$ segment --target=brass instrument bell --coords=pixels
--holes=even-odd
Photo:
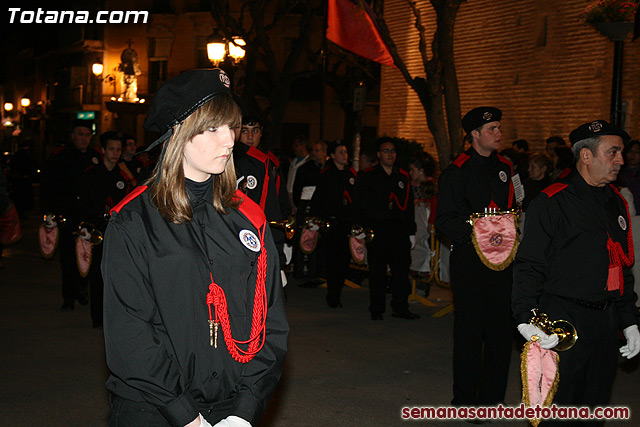
[[[537,309],[531,309],[533,315],[529,321],[529,322],[539,328],[548,335],[555,334],[559,337],[559,342],[552,350],[565,351],[573,347],[578,338],[577,332],[574,326],[569,322],[565,320],[561,320],[551,321],[546,314],[542,313]]]
[[[47,216],[49,216],[52,221],[59,227],[64,225],[66,221],[66,217],[65,219],[62,215],[56,214],[50,214],[52,213],[43,215],[43,222],[46,227],[47,223],[45,221]]]
[[[326,221],[323,221],[321,218],[317,217],[307,217],[305,221],[305,227],[308,228],[312,228],[313,224],[317,225],[318,227],[322,229],[323,228],[327,229],[331,226],[330,222]]]
[[[368,229],[365,231],[363,227],[359,225],[353,225],[351,228],[351,236],[355,237],[362,233],[366,234],[365,235],[365,240],[367,243],[372,241],[374,237],[374,233],[372,229]]]
[[[78,236],[83,236],[80,231],[84,228],[86,228],[88,232],[91,236],[88,241],[91,245],[97,245],[103,243],[103,235],[101,231],[96,228],[93,224],[86,222],[82,221],[78,226],[78,230],[72,233]]]
[[[294,236],[295,232],[296,220],[295,214],[290,214],[286,219],[278,221],[275,220],[269,221],[269,225],[277,228],[281,228],[285,230],[286,238],[290,239]]]

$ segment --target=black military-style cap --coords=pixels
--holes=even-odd
[[[71,121],[71,128],[72,132],[78,127],[84,127],[92,131],[93,133],[93,130],[95,123],[93,120],[85,119],[77,119],[77,118]]]
[[[462,124],[463,128],[467,134],[487,123],[501,120],[502,113],[500,109],[493,107],[484,106],[475,108],[466,113],[462,120]]]
[[[588,138],[606,135],[613,135],[620,136],[622,139],[624,144],[628,143],[631,138],[629,134],[622,129],[604,120],[597,120],[583,124],[571,132],[569,136],[571,144],[573,145],[578,142]]]
[[[156,93],[145,122],[144,127],[149,130],[163,133],[183,121],[205,103],[218,95],[230,93],[230,80],[227,74],[221,69],[197,69],[186,71],[167,81]]]
[[[327,154],[330,155],[335,152],[336,149],[340,146],[345,146],[346,148],[346,143],[340,139],[336,139],[336,140],[329,142],[327,148]]]

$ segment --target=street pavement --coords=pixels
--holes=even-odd
[[[371,321],[368,312],[368,291],[365,280],[361,288],[344,287],[342,308],[332,309],[325,305],[325,289],[299,287],[292,277],[286,289],[286,304],[291,330],[288,353],[282,378],[266,412],[259,425],[279,427],[316,426],[377,426],[440,425],[451,427],[471,425],[461,421],[402,421],[401,408],[419,406],[444,407],[450,403],[452,370],[451,362],[453,313],[441,314],[451,302],[449,289],[433,286],[429,296],[433,306],[412,302],[409,309],[422,317],[414,321],[392,318],[388,310],[383,321]],[[106,426],[109,412],[108,397],[103,385],[109,373],[105,363],[102,329],[92,328],[89,307],[77,305],[73,312],[61,312],[59,259],[44,260],[37,251],[36,234],[39,218],[34,216],[23,221],[24,234],[21,241],[5,249],[4,268],[0,272],[0,427],[26,426]],[[632,421],[609,422],[607,426],[640,426],[640,377],[639,358],[629,361],[621,358],[612,398],[613,405],[631,407]],[[506,404],[513,407],[520,405],[521,388],[518,358],[523,341],[515,335]],[[502,421],[492,423],[508,426],[527,426],[526,421]]]

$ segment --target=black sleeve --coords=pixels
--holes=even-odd
[[[466,221],[470,218],[464,214],[464,189],[465,185],[463,172],[459,167],[451,166],[443,172],[439,180],[439,184],[438,201],[435,220],[435,227],[447,237],[456,243],[462,243],[469,242],[471,237],[471,225]]]

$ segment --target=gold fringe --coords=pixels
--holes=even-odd
[[[514,216],[515,233],[516,232],[513,246],[509,255],[503,262],[499,264],[495,264],[489,261],[486,257],[482,252],[479,246],[475,232],[472,231],[472,241],[476,251],[480,259],[484,265],[492,270],[497,271],[501,271],[507,268],[511,264],[514,259],[518,249],[519,245],[519,239],[517,219],[516,220]]]
[[[522,386],[522,401],[527,407],[531,407],[530,395],[528,388],[528,370],[527,357],[530,346],[532,342],[530,341],[524,344],[521,356],[521,369],[520,367]],[[555,377],[552,385],[543,403],[542,407],[550,407],[557,390],[559,383],[559,370],[556,369]],[[530,419],[529,422],[533,427],[537,427],[540,423],[542,419]],[[554,352],[556,360],[556,366],[558,366],[559,360],[559,355],[555,352]]]

